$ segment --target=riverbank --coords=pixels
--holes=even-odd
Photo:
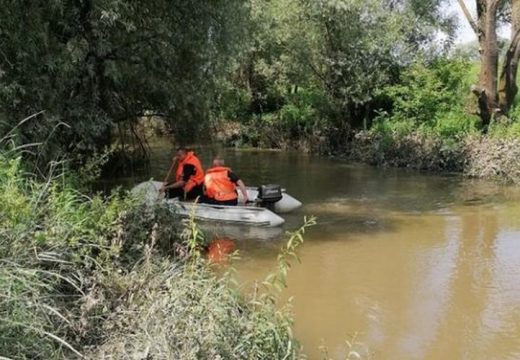
[[[227,146],[236,147],[247,147],[270,148],[301,151],[307,153],[311,152],[382,167],[397,167],[428,171],[438,173],[458,173],[471,178],[489,179],[511,183],[520,183],[520,137],[512,132],[505,133],[503,127],[498,126],[485,135],[475,131],[462,133],[455,136],[442,136],[438,134],[421,131],[410,131],[403,133],[377,130],[359,131],[341,141],[336,136],[337,131],[324,129],[294,136],[280,128],[276,129],[271,126],[246,125],[234,122],[226,122],[217,127],[218,139]]]
[[[0,305],[0,357],[57,359],[66,358],[173,358],[184,359],[207,358],[299,358],[300,348],[291,331],[292,317],[287,307],[277,303],[275,284],[261,289],[251,298],[245,298],[237,289],[230,271],[218,277],[203,256],[204,239],[194,222],[183,223],[173,220],[170,211],[163,207],[148,208],[122,193],[115,191],[110,197],[88,196],[78,190],[81,186],[71,173],[52,173],[42,182],[28,175],[20,159],[0,154],[0,200],[2,207],[0,218]],[[280,282],[281,271],[287,270],[281,265],[272,278]]]
[[[438,172],[456,172],[471,178],[489,179],[501,181],[508,183],[520,183],[520,138],[497,138],[492,136],[475,134],[468,135],[458,138],[443,138],[438,136],[422,134],[417,132],[402,136],[385,137],[380,135],[368,132],[360,132],[355,135],[349,150],[348,157],[354,160],[378,166],[386,166],[401,167]]]

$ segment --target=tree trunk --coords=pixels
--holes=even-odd
[[[519,59],[520,59],[520,0],[512,0],[512,6],[511,23],[512,29],[511,42],[505,57],[501,74],[500,79],[498,92],[500,109],[503,113],[507,113],[512,106],[516,95],[518,91],[518,87],[516,82]]]
[[[498,108],[497,87],[498,59],[498,50],[496,29],[497,23],[497,14],[498,0],[477,0],[478,29],[479,31],[478,35],[480,47],[481,62],[481,66],[479,78],[479,86],[472,91],[477,95],[479,102],[480,114],[483,124],[485,130],[488,127],[493,115]]]

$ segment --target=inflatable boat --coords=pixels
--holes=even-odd
[[[256,188],[248,187],[248,198],[253,201],[245,205],[240,205],[243,201],[239,195],[239,205],[233,206],[216,205],[181,201],[177,199],[166,199],[158,192],[163,183],[156,181],[148,181],[136,185],[131,191],[131,193],[149,203],[153,203],[157,201],[163,201],[167,203],[177,215],[186,217],[193,214],[196,219],[207,221],[216,221],[241,225],[268,227],[275,227],[283,224],[285,220],[275,213],[287,213],[298,208],[303,204],[275,185],[267,185]]]

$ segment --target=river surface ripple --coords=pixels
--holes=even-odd
[[[279,183],[305,204],[301,210],[287,216],[284,230],[293,230],[301,224],[304,215],[316,215],[319,223],[307,233],[304,243],[298,251],[302,262],[294,264],[289,274],[285,298],[293,297],[292,304],[295,317],[295,331],[310,359],[320,358],[321,346],[326,346],[330,358],[341,359],[348,355],[347,340],[356,342],[353,348],[376,359],[520,359],[520,188],[488,182],[463,179],[456,176],[438,176],[396,169],[380,169],[292,153],[282,152],[220,150],[226,157],[228,164],[249,184]],[[276,255],[285,238],[282,231],[230,230],[219,226],[224,237],[233,237],[241,256],[236,265],[245,291],[274,268]],[[152,154],[152,166],[147,172],[128,178],[110,180],[129,185],[151,177],[163,180],[172,150],[158,146]],[[214,148],[202,148],[200,152],[205,166],[209,164]]]

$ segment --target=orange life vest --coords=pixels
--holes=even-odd
[[[201,165],[200,160],[195,156],[193,152],[189,151],[187,155],[184,160],[179,162],[176,172],[176,181],[180,181],[184,179],[183,178],[184,165],[193,165],[195,169],[195,174],[190,176],[190,178],[186,182],[183,189],[186,193],[190,192],[195,186],[200,185],[204,182],[204,172]]]
[[[226,201],[233,200],[237,199],[236,186],[229,178],[228,175],[230,169],[226,167],[213,167],[207,171],[207,173],[204,179],[204,184],[206,192],[206,197],[220,201]]]

